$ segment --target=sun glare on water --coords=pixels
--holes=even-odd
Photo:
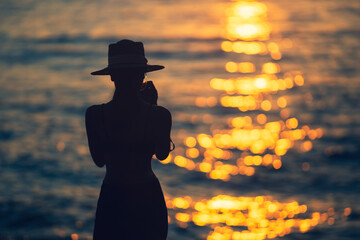
[[[198,97],[195,102],[196,107],[220,107],[238,109],[240,115],[227,119],[227,128],[222,129],[211,127],[209,133],[200,133],[194,136],[185,137],[183,146],[161,163],[166,164],[174,164],[189,171],[197,171],[205,174],[207,178],[228,181],[237,176],[253,176],[260,167],[275,170],[281,169],[286,159],[288,151],[309,152],[313,146],[312,142],[323,136],[322,128],[312,129],[295,118],[288,107],[291,103],[286,96],[279,96],[279,93],[304,85],[304,78],[302,73],[296,70],[285,72],[281,70],[280,61],[282,57],[281,46],[288,48],[292,46],[291,39],[284,39],[277,43],[271,40],[271,26],[267,19],[267,8],[265,4],[255,1],[238,0],[232,3],[226,11],[225,39],[220,46],[223,52],[268,57],[268,61],[256,64],[250,61],[238,62],[231,60],[226,63],[224,67],[226,72],[231,73],[234,77],[225,79],[213,77],[210,81],[210,87],[223,93],[219,98],[211,97]],[[243,196],[237,197],[225,195],[219,195],[209,199],[193,199],[189,196],[173,198],[167,197],[167,206],[174,214],[169,220],[186,229],[190,223],[197,226],[207,226],[212,229],[207,237],[208,240],[223,239],[270,239],[284,236],[295,231],[303,233],[308,231],[317,225],[326,222],[330,225],[334,224],[336,214],[314,212],[310,213],[307,206],[296,201],[281,203],[268,196],[247,197]],[[306,163],[302,165],[302,171],[309,171],[310,163]],[[211,115],[204,119],[204,123],[210,125],[212,120]]]

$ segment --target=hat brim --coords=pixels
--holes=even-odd
[[[116,69],[123,70],[128,69],[126,70],[133,69],[131,70],[140,69],[145,71],[143,72],[150,72],[160,70],[164,68],[164,66],[160,65],[137,65],[139,66],[130,65],[128,66],[124,65],[124,66],[113,68]],[[110,75],[110,68],[108,67],[105,68],[97,71],[91,72],[91,75]]]

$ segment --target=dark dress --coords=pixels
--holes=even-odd
[[[144,124],[142,133],[138,134],[137,141],[123,142],[113,141],[110,135],[115,135],[109,133],[105,123],[107,119],[104,112],[105,104],[92,106],[97,108],[97,122],[100,131],[99,136],[104,142],[106,147],[105,161],[106,169],[106,174],[102,184],[96,212],[94,232],[93,234],[94,240],[137,239],[148,240],[159,240],[166,239],[168,228],[167,210],[162,190],[158,180],[151,168],[151,162],[154,151],[154,145],[149,132],[151,127],[152,119],[155,109],[150,104],[145,104],[145,110],[143,114],[142,123]],[[135,130],[129,127],[129,133]]]

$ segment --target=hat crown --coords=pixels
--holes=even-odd
[[[109,45],[109,49],[108,56],[111,57],[122,55],[136,55],[145,56],[144,47],[142,42],[136,42],[126,39],[124,39],[117,42],[118,43],[113,43]]]

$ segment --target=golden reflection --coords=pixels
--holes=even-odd
[[[227,63],[226,63],[225,67],[226,71],[231,72],[229,73],[236,72],[238,71],[238,65],[234,62],[229,62]]]
[[[280,97],[279,99],[278,97],[277,104],[280,108],[285,108],[287,106],[287,102],[286,98],[282,97]]]
[[[60,152],[64,151],[65,147],[65,143],[62,141],[60,141],[58,142],[56,147],[59,152]]]
[[[232,42],[228,41],[224,41],[221,45],[222,50],[226,52],[244,53],[245,54],[252,55],[259,54],[263,55],[267,53],[268,53],[268,51],[265,44],[261,42],[250,42],[236,41]]]
[[[184,228],[190,222],[198,226],[208,226],[213,230],[208,234],[207,239],[268,239],[285,236],[293,232],[307,232],[319,224],[326,223],[333,226],[337,215],[332,207],[326,213],[314,212],[310,213],[307,205],[295,201],[291,201],[282,203],[273,199],[269,196],[243,197],[235,197],[227,195],[219,195],[209,199],[201,199],[195,200],[188,196],[173,198],[166,197],[166,204],[171,214],[176,215],[170,219],[175,219],[175,223],[179,226]],[[351,208],[345,208],[343,216],[348,216],[351,212]]]
[[[261,166],[274,169],[281,169],[284,157],[290,149],[306,152],[310,151],[313,147],[312,141],[323,136],[322,129],[312,129],[308,126],[302,126],[298,119],[291,116],[291,111],[287,108],[291,103],[288,96],[275,96],[282,91],[303,86],[304,78],[301,72],[297,71],[282,72],[279,62],[273,62],[281,59],[281,47],[288,48],[292,47],[292,41],[288,39],[283,39],[278,42],[270,41],[270,26],[267,20],[267,8],[265,4],[254,1],[239,0],[233,3],[226,11],[227,20],[226,27],[226,40],[221,43],[221,49],[226,52],[232,52],[251,55],[268,55],[269,59],[261,62],[244,62],[228,61],[225,65],[226,72],[242,74],[233,78],[226,79],[214,78],[210,80],[210,86],[214,89],[225,93],[218,99],[214,97],[196,97],[195,104],[199,107],[213,107],[219,104],[224,107],[239,109],[240,115],[228,119],[228,128],[218,129],[212,125],[209,133],[201,133],[196,136],[189,136],[185,139],[183,151],[177,151],[173,161],[170,157],[161,163],[172,162],[180,167],[205,173],[208,178],[228,181],[233,175],[242,175],[251,176],[255,174],[255,169]],[[204,123],[213,124],[213,119],[212,115],[202,116]],[[303,171],[310,171],[310,163],[304,163],[301,167]],[[307,225],[303,224],[301,229],[307,229]],[[249,112],[248,116],[243,114]]]
[[[218,130],[214,130],[212,134],[198,134],[196,138],[192,137],[186,137],[185,142],[186,148],[185,153],[186,157],[179,155],[175,156],[173,161],[177,166],[206,173],[209,178],[228,181],[232,175],[245,175],[250,176],[255,173],[254,167],[261,166],[279,169],[282,167],[282,157],[287,153],[289,149],[295,147],[304,152],[312,150],[312,142],[308,140],[298,144],[297,142],[305,139],[314,139],[323,135],[321,129],[311,130],[307,125],[300,128],[297,118],[290,118],[285,121],[281,120],[269,122],[265,114],[259,114],[254,119],[249,116],[232,118],[229,122],[229,129]],[[163,161],[164,164],[171,162],[171,155]],[[303,170],[307,172],[310,168],[303,164]]]
[[[249,73],[251,73],[255,72],[256,69],[254,64],[250,62],[242,62],[238,63],[232,62],[227,62],[225,66],[226,71],[231,72]]]
[[[351,208],[345,208],[344,211],[344,216],[349,216],[351,213]]]
[[[209,98],[201,97],[197,97],[195,101],[195,105],[199,107],[212,107],[216,106],[218,101],[217,100],[215,97],[207,97]]]
[[[196,146],[196,142],[197,143],[195,138],[193,137],[187,137],[185,140],[185,144],[186,146],[191,148]]]
[[[279,64],[270,62],[263,64],[262,68],[262,72],[268,74],[273,74],[278,73],[280,72],[280,68]]]
[[[302,76],[300,75],[296,75],[294,79],[295,83],[299,86],[302,86],[304,84],[304,80]]]
[[[78,240],[79,238],[78,234],[74,233],[72,234],[71,235],[71,240]]]
[[[281,52],[271,52],[271,55],[272,59],[277,60],[279,60],[283,57],[282,56]]]
[[[233,6],[226,11],[227,21],[225,37],[231,40],[243,40],[247,41],[258,40],[268,40],[271,30],[266,18],[267,12],[267,8],[265,4],[254,1],[239,1],[235,3],[234,2]]]
[[[211,79],[210,85],[213,89],[218,90],[224,91],[229,94],[235,94],[249,95],[256,96],[261,93],[275,93],[280,90],[284,90],[293,88],[295,84],[301,87],[304,83],[304,80],[302,76],[296,72],[292,73],[286,73],[283,78],[278,78],[272,73],[276,73],[279,69],[278,65],[274,63],[267,63],[263,65],[263,71],[272,74],[265,74],[257,75],[253,77],[240,77],[227,79],[215,78]],[[239,69],[238,65],[234,62],[228,62],[226,65],[226,70],[229,72],[237,72]],[[205,103],[201,105],[207,105]]]

